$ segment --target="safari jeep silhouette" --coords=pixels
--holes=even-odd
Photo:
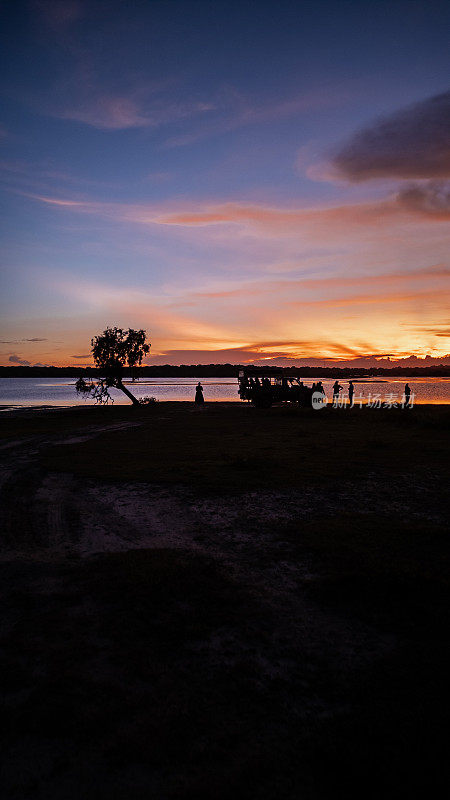
[[[311,387],[305,386],[299,377],[273,371],[266,373],[250,369],[244,369],[239,372],[238,381],[238,392],[241,399],[250,402],[260,408],[270,408],[274,403],[283,402],[297,403],[301,407],[311,407],[313,391]]]

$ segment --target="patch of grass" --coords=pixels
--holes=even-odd
[[[26,438],[30,436],[67,435],[86,426],[102,426],[125,421],[133,421],[145,418],[152,413],[153,409],[145,408],[141,409],[127,406],[88,406],[46,409],[29,409],[25,408],[0,415],[0,439],[4,440]]]
[[[328,410],[317,412],[283,406],[262,410],[236,404],[214,404],[199,412],[189,404],[160,403],[151,416],[142,417],[143,425],[137,428],[103,434],[85,443],[57,447],[46,455],[44,463],[48,469],[67,471],[95,479],[179,483],[185,483],[217,491],[270,487],[302,486],[306,483],[318,485],[331,481],[354,480],[369,473],[383,475],[417,475],[430,470],[449,478],[449,468],[442,437],[448,423],[450,411],[444,407],[417,407],[410,411],[374,409]]]

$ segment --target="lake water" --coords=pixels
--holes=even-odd
[[[0,405],[27,406],[64,406],[94,404],[92,400],[86,400],[75,393],[75,379],[67,378],[0,378]],[[154,396],[157,400],[190,401],[194,399],[196,383],[200,380],[204,388],[205,401],[240,401],[237,391],[237,379],[229,378],[142,378],[129,385],[135,397]],[[405,384],[407,380],[414,394],[414,402],[419,403],[450,404],[450,378],[421,377],[417,378],[398,377],[355,381],[355,402],[361,398],[364,403],[379,396],[383,402],[389,396],[391,400],[401,401]],[[119,391],[112,389],[111,393],[116,404],[126,404],[130,401]],[[333,379],[322,379],[328,400],[332,397]],[[307,385],[317,382],[320,378],[303,379]],[[348,384],[348,380],[340,380],[346,395]]]

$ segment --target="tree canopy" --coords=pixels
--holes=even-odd
[[[146,342],[147,335],[145,330],[124,329],[116,327],[108,327],[100,334],[91,339],[91,350],[95,365],[104,372],[104,377],[94,381],[88,381],[81,377],[76,383],[76,389],[77,393],[92,397],[97,403],[104,404],[114,401],[109,391],[111,387],[119,389],[131,400],[134,405],[139,405],[139,402],[123,383],[124,370],[128,369],[134,378],[136,368],[140,366],[145,355],[149,352],[150,344]]]

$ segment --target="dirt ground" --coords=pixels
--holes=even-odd
[[[449,409],[424,406],[407,411],[370,409],[308,411],[282,406],[264,411],[237,404],[216,403],[197,410],[191,403],[159,403],[153,408],[88,408],[6,411],[0,417],[1,569],[2,616],[0,666],[4,691],[2,749],[4,797],[51,799],[106,798],[252,798],[271,799],[430,796],[441,779],[446,758],[442,732],[448,708],[449,539],[447,498]]]

